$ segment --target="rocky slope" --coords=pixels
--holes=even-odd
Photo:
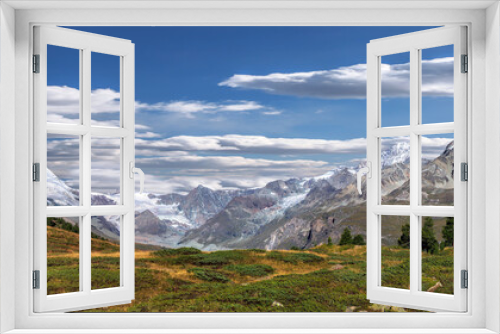
[[[261,188],[216,191],[200,185],[185,195],[177,194],[136,194],[136,238],[138,242],[170,247],[193,246],[205,249],[246,248],[284,249],[292,247],[308,248],[326,242],[329,236],[337,243],[345,226],[350,228],[354,234],[365,234],[366,218],[365,197],[358,194],[356,187],[356,168],[334,168],[324,175],[310,178],[273,181]],[[409,204],[409,144],[398,144],[382,152],[382,200],[384,204]],[[431,205],[449,205],[453,203],[453,141],[436,159],[423,162],[422,181],[423,203]],[[48,205],[78,205],[79,196],[78,191],[70,188],[48,170]],[[111,239],[117,239],[119,223],[116,217],[101,217],[95,221],[94,232]],[[116,203],[117,195],[92,194],[92,204],[97,205],[110,205]],[[387,242],[394,242],[395,234],[399,234],[401,222],[391,222],[394,228],[387,229],[388,233]]]

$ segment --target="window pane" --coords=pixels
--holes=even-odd
[[[421,229],[422,237],[422,291],[432,292],[436,293],[453,294],[454,282],[454,258],[453,253],[454,231],[454,217],[422,217]]]
[[[409,205],[410,181],[410,142],[409,137],[390,137],[381,139],[381,204],[386,205]]]
[[[421,102],[422,120],[422,124],[446,122],[454,122],[454,52],[453,45],[449,45],[433,48],[425,49],[421,50],[422,92]]]
[[[79,206],[79,194],[80,168],[79,164],[80,146],[80,136],[63,135],[47,134],[47,206]]]
[[[92,80],[91,109],[91,125],[106,126],[120,127],[120,57],[96,52],[92,52],[91,58],[92,62]]]
[[[92,139],[92,169],[91,173],[92,195],[92,205],[115,205],[121,203],[120,197],[121,181],[121,138],[99,138],[97,137]]]
[[[92,266],[92,290],[99,289],[116,287],[120,287],[120,242],[121,216],[92,216],[91,229],[92,233],[91,238]]]
[[[79,89],[80,81],[80,50],[50,45],[47,45],[47,122],[77,124],[80,122],[80,93]]]
[[[381,57],[381,118],[383,127],[394,126],[402,126],[410,124],[410,100],[409,95],[410,79],[410,56],[408,51],[403,53],[390,55]]]
[[[382,252],[381,257],[382,261],[381,276],[381,285],[385,287],[389,287],[405,289],[409,289],[410,276],[410,220],[408,216],[381,216],[381,246]]]
[[[422,162],[422,205],[443,206],[454,206],[454,138],[453,134],[443,134],[439,135],[421,136]]]
[[[48,217],[47,220],[47,294],[50,295],[80,291],[79,264],[80,246],[79,221],[79,217],[58,218]]]

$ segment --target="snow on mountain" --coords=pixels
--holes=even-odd
[[[400,142],[381,152],[382,168],[399,163],[401,164],[405,164],[409,163],[410,159],[410,144],[406,142]]]
[[[60,180],[51,170],[47,169],[47,206],[79,206],[79,194],[77,190],[73,189],[67,185],[64,181]]]
[[[163,204],[158,196],[152,196],[149,194],[138,194],[138,192],[135,196],[136,211],[141,213],[148,210],[162,220],[169,220],[184,225],[192,226],[191,222],[180,208],[181,203]]]

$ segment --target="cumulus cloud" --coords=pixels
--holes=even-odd
[[[191,101],[178,101],[164,102],[153,104],[149,104],[140,102],[136,102],[136,110],[145,110],[167,112],[177,113],[187,118],[193,118],[196,113],[213,114],[223,112],[239,112],[265,109],[265,107],[253,101],[227,101],[219,103],[189,100]]]
[[[146,131],[148,132],[136,132],[136,138],[157,138],[161,137],[161,135],[157,133]]]
[[[176,101],[162,102],[151,104],[138,101],[135,102],[136,111],[155,111],[175,113],[187,118],[193,118],[197,113],[208,114],[227,112],[268,111],[273,112],[272,108],[266,107],[254,101],[241,100],[233,101],[212,102],[191,100],[185,101]],[[47,86],[47,116],[49,122],[58,123],[73,124],[78,122],[80,103],[80,92],[78,89],[66,86]],[[119,126],[120,98],[120,93],[111,89],[107,88],[105,89],[96,89],[91,92],[91,109],[94,116],[92,120],[92,125],[109,126]]]
[[[365,153],[366,147],[366,138],[361,138],[342,140],[332,140],[297,138],[271,138],[263,136],[226,135],[222,136],[178,136],[154,141],[136,140],[136,149],[155,149],[159,151],[207,151],[234,152],[240,154],[248,153],[281,155],[292,154],[323,154],[327,153],[336,154],[361,154]]]
[[[366,99],[366,64],[356,64],[356,65],[340,67],[336,69],[315,71],[288,73],[273,73],[265,75],[247,75],[237,74],[218,84],[226,87],[261,90],[270,94],[287,95],[328,99]],[[447,57],[429,60],[422,60],[422,83],[422,93],[427,96],[453,96],[453,57]],[[396,97],[409,96],[409,63],[391,65],[383,63],[381,67],[383,86],[383,97]]]
[[[251,169],[255,168],[276,169],[301,168],[312,168],[321,167],[327,164],[326,162],[313,160],[280,160],[258,159],[247,158],[240,156],[206,156],[189,155],[185,156],[162,157],[146,158],[137,159],[137,163],[146,168],[174,168],[179,169],[202,170],[215,169],[219,170],[228,169]]]
[[[199,137],[183,136],[164,139],[136,138],[136,165],[146,172],[146,188],[148,192],[165,193],[177,192],[184,193],[201,184],[214,189],[260,187],[271,181],[282,179],[307,177],[322,175],[335,165],[318,159],[305,159],[306,154],[346,154],[348,164],[356,164],[364,159],[351,160],[353,155],[364,156],[367,141],[363,138],[344,140],[328,140],[293,138],[270,138],[259,136],[228,135]],[[114,138],[97,138],[92,141],[92,176],[93,192],[116,192],[119,182],[119,141]],[[77,186],[79,178],[79,141],[76,137],[51,135],[47,141],[48,152],[47,156],[49,168],[71,186]],[[423,157],[429,159],[438,156],[453,139],[428,137],[422,137]],[[387,149],[400,142],[409,142],[407,137],[384,139],[382,148]],[[300,154],[302,158],[293,159],[295,154]],[[258,154],[259,158],[255,158],[250,154]]]

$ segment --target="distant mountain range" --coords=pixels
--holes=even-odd
[[[135,232],[137,242],[167,247],[178,247],[191,246],[206,250],[242,248],[287,249],[292,247],[307,248],[326,242],[330,236],[334,242],[338,241],[343,230],[347,227],[355,234],[366,234],[365,182],[363,185],[363,195],[359,195],[356,188],[356,172],[362,165],[355,168],[343,167],[336,168],[323,175],[311,178],[280,180],[273,181],[260,188],[220,190],[214,190],[200,185],[186,194],[136,194]],[[400,143],[382,152],[382,204],[409,204],[409,144]],[[423,205],[445,205],[453,202],[453,141],[437,158],[423,162],[422,183]],[[72,189],[49,170],[47,170],[48,192],[47,206],[79,205],[79,190]],[[101,217],[93,219],[92,231],[109,239],[118,239],[119,227],[117,217]],[[384,222],[389,221],[382,227],[383,243],[392,244],[397,241],[404,221],[389,217]],[[92,193],[92,205],[116,205],[117,195]]]

